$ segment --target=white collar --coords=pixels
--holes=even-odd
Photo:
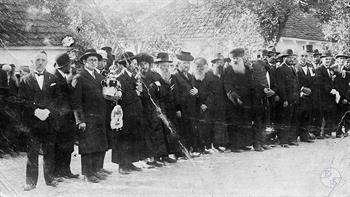
[[[130,76],[128,77],[132,77],[132,73],[129,71],[127,70],[129,69],[125,69],[125,72]]]
[[[56,70],[61,74],[62,77],[66,78],[66,74],[64,73],[59,69]]]
[[[93,77],[95,77],[94,70],[92,70],[92,71],[86,68],[84,69],[89,72],[89,74]]]

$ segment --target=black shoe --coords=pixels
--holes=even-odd
[[[262,146],[260,145],[256,145],[255,147],[254,145],[254,150],[259,152],[263,152],[264,150]]]
[[[128,169],[132,171],[142,171],[142,169],[137,167],[131,163],[131,164],[128,165]]]
[[[151,166],[158,167],[163,167],[164,165],[159,162],[155,161],[151,162],[146,162],[146,164]]]
[[[314,141],[309,139],[305,139],[307,140],[301,140],[301,142],[310,143],[314,143]]]
[[[105,175],[105,174],[100,172],[96,172],[95,174],[94,172],[94,176],[98,178],[100,180],[106,180],[107,179],[107,175]]]
[[[296,142],[290,142],[289,145],[295,146],[299,146],[300,145]]]
[[[272,147],[268,145],[262,145],[262,147],[263,149],[268,150],[272,149]]]
[[[343,136],[346,137],[350,136],[349,135],[346,131]]]
[[[231,149],[231,152],[240,153],[245,151],[241,149]]]
[[[100,181],[100,179],[95,176],[91,175],[93,176],[85,176],[85,177],[88,182],[95,183],[99,183]]]
[[[120,174],[125,175],[126,175],[130,174],[130,170],[127,169],[122,167],[119,167],[119,170],[118,170]]]
[[[46,183],[47,186],[56,187],[58,185],[58,181],[54,180],[50,181],[52,182]]]
[[[309,135],[309,139],[313,140],[316,139],[316,136],[312,133],[307,134]]]
[[[239,148],[245,151],[250,151],[251,149],[251,148],[246,146],[243,146]]]
[[[325,139],[325,137],[320,135],[321,136],[317,136],[316,139]]]
[[[341,134],[336,134],[336,138],[342,138],[344,136]]]
[[[112,172],[102,168],[103,169],[98,170],[101,172],[105,174],[110,175],[112,174]]]
[[[177,161],[176,160],[171,158],[168,156],[164,157],[163,156],[162,160],[169,163],[176,163]]]
[[[289,145],[287,144],[281,144],[281,147],[285,148],[289,148]]]
[[[327,134],[324,134],[324,138],[331,138],[331,135]]]
[[[63,176],[63,177],[67,179],[78,179],[79,178],[79,174],[76,174],[68,173]]]
[[[24,191],[28,191],[32,190],[36,188],[36,185],[30,184],[26,184],[24,187]]]
[[[65,180],[61,177],[54,177],[53,180],[59,182],[63,182]]]

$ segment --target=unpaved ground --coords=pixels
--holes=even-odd
[[[100,196],[157,196],[161,197],[170,196],[262,196],[343,196],[350,197],[350,137],[342,139],[330,139],[318,141],[313,144],[302,144],[298,147],[293,147],[286,149],[278,147],[262,153],[251,151],[243,153],[217,153],[200,157],[192,160],[180,161],[176,164],[161,168],[145,170],[124,176],[117,174],[117,164],[111,163],[109,151],[106,157],[105,168],[114,172],[107,180],[97,184],[85,183],[82,177],[78,180],[66,180],[56,188],[45,186],[42,171],[42,158],[40,158],[40,167],[39,182],[37,188],[29,192],[24,192],[23,187],[25,179],[25,165],[26,159],[24,155],[18,158],[0,159],[0,192],[4,196],[89,196],[93,197]],[[80,173],[80,157],[73,157],[72,167],[73,173]]]

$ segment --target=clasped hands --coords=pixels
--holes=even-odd
[[[35,108],[34,115],[42,121],[44,121],[49,117],[50,111],[47,109],[41,109],[37,108],[36,110]]]

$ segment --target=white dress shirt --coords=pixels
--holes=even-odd
[[[58,71],[64,79],[67,79],[67,74],[63,73],[60,69],[57,69]]]
[[[270,79],[269,72],[266,72],[266,76],[269,89],[270,87],[271,89],[270,83]]]
[[[92,71],[88,69],[86,69],[93,78],[95,79],[94,69],[93,71]]]
[[[41,90],[43,89],[44,77],[43,73],[45,72],[41,72],[41,73],[37,71],[35,71],[35,77],[38,84]],[[36,73],[40,73],[40,77],[38,74]]]
[[[302,66],[304,67],[301,67],[304,72],[305,75],[307,75],[307,73],[308,67],[306,66]]]

